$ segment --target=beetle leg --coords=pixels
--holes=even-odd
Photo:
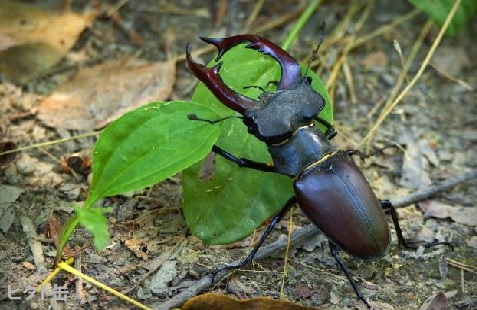
[[[243,89],[247,89],[256,88],[258,89],[263,93],[261,94],[266,93],[266,91],[263,87],[254,85],[249,85],[251,86],[244,86]]]
[[[404,149],[402,145],[397,143],[391,142],[386,145],[374,151],[372,155],[384,153],[383,151],[390,148],[395,148],[404,152]]]
[[[337,132],[331,123],[330,123],[324,119],[318,116],[314,119],[321,124],[326,127],[327,131],[326,130],[325,135],[329,141],[330,140],[333,139],[337,134]]]
[[[235,115],[233,115],[225,117],[218,119],[213,120],[201,118],[199,117],[195,114],[188,114],[187,116],[189,120],[199,121],[206,122],[213,125],[231,118],[242,118],[243,120],[243,117]]]
[[[395,208],[389,200],[381,200],[380,203],[383,209],[389,213],[390,213],[396,232],[398,239],[399,245],[411,249],[415,249],[419,247],[419,244],[413,243],[405,239],[403,236],[402,230],[400,225],[398,216],[397,212]],[[421,245],[427,248],[437,245],[447,245],[453,252],[454,247],[451,243],[447,242],[442,242],[436,241],[432,242],[423,244]]]
[[[209,38],[201,37],[201,39],[207,43],[215,45],[218,50],[217,62],[221,58],[226,51],[243,42],[251,42],[245,47],[256,50],[273,58],[278,62],[281,68],[281,78],[278,84],[278,90],[290,88],[300,81],[301,75],[300,67],[293,57],[281,48],[270,41],[261,37],[254,35],[239,35],[226,38]]]
[[[330,240],[329,241],[330,252],[347,278],[353,289],[357,297],[366,305],[368,309],[371,309],[371,307],[367,301],[357,287],[356,283],[353,278],[352,278],[348,269],[344,263],[341,259],[339,255],[339,250],[337,246]]]
[[[189,43],[186,47],[186,58],[188,67],[200,81],[204,83],[211,92],[223,103],[230,108],[242,114],[244,113],[246,109],[252,109],[258,106],[258,102],[240,94],[234,91],[225,84],[219,75],[219,71],[223,63],[219,63],[213,67],[209,68],[194,61],[190,53]]]
[[[396,210],[392,204],[389,200],[381,200],[380,203],[382,208],[386,211],[389,211],[386,213],[390,213],[396,232],[398,239],[398,243],[403,246],[407,248],[411,247],[404,238],[403,236],[402,229],[401,229],[398,217]]]
[[[360,158],[362,162],[364,162],[367,156],[361,151],[359,150],[348,150],[345,152],[347,152],[349,156],[354,156],[356,155],[360,157],[358,158]]]
[[[270,224],[269,224],[257,243],[254,246],[254,247],[247,257],[243,259],[236,264],[225,266],[218,269],[212,272],[212,282],[214,282],[214,278],[223,271],[237,269],[246,265],[250,263],[253,259],[257,253],[257,252],[273,229],[274,227],[283,217],[296,202],[296,197],[294,196],[287,201],[285,205],[280,211],[272,220]]]
[[[244,167],[265,172],[276,172],[274,166],[266,163],[255,162],[255,161],[244,158],[238,158],[230,153],[215,145],[212,147],[212,151],[216,153],[226,159],[236,164],[241,167]]]

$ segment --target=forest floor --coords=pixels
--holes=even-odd
[[[37,147],[17,153],[15,160],[0,168],[0,289],[0,308],[5,309],[131,309],[130,304],[89,283],[78,281],[71,274],[61,272],[50,282],[58,287],[66,286],[68,301],[55,300],[32,292],[52,269],[56,250],[51,234],[72,215],[74,206],[86,201],[91,175],[90,164],[96,136],[79,139],[69,138],[99,129],[111,114],[97,122],[67,109],[50,110],[43,102],[54,94],[58,95],[77,71],[113,60],[142,59],[158,65],[154,70],[162,79],[154,92],[156,100],[189,100],[198,81],[184,66],[185,43],[191,42],[194,50],[204,47],[198,36],[223,37],[243,33],[259,34],[280,45],[302,10],[296,1],[266,2],[257,15],[252,14],[256,1],[209,1],[212,5],[183,0],[172,3],[148,1],[131,1],[107,14],[102,12],[79,36],[64,60],[46,74],[16,83],[4,81],[0,85],[0,142],[9,141],[20,147],[67,138],[67,142]],[[391,143],[403,146],[376,153],[359,164],[379,198],[396,200],[418,190],[463,174],[477,168],[477,66],[472,60],[477,58],[476,19],[456,38],[444,38],[421,78],[379,127],[370,145],[371,152]],[[78,250],[74,267],[103,283],[155,309],[181,306],[180,293],[194,286],[207,272],[245,256],[263,231],[264,225],[251,236],[231,245],[209,246],[189,234],[181,210],[181,176],[177,175],[142,191],[103,199],[100,205],[114,208],[108,222],[112,240],[102,252],[95,251],[90,234],[83,228],[77,229],[70,239],[69,250]],[[428,20],[423,13],[414,13],[410,3],[379,0],[374,2],[328,1],[317,9],[288,52],[304,64],[320,39],[320,23],[326,21],[325,39],[319,51],[318,65],[311,65],[324,82],[329,81],[334,105],[334,123],[339,135],[332,141],[343,149],[363,149],[362,140],[376,122],[385,101],[390,97],[402,71],[403,65]],[[363,294],[375,309],[428,309],[425,302],[443,292],[453,309],[477,309],[477,194],[475,179],[398,210],[405,238],[425,242],[437,240],[452,242],[454,251],[445,246],[414,250],[400,248],[393,229],[393,244],[388,255],[379,261],[363,262],[344,253],[340,253]],[[204,292],[222,293],[242,299],[263,296],[286,299],[298,304],[326,309],[364,309],[330,254],[327,241],[320,233],[292,247],[288,253],[281,251],[232,273],[214,284],[205,286]],[[290,217],[295,231],[311,223],[297,207],[272,232],[266,244],[288,237]],[[425,37],[404,81],[404,87],[416,74],[439,30],[433,25]],[[95,81],[100,92],[115,84],[142,78],[142,72],[131,70],[130,75],[117,74],[118,80],[112,79],[120,64]],[[73,11],[86,11],[85,2],[73,1]],[[214,57],[214,51],[196,57],[206,62]],[[331,73],[344,54],[344,61],[334,77]],[[79,92],[92,92],[88,87],[75,84]],[[105,105],[112,104],[119,97],[108,97]],[[64,124],[82,122],[74,129]],[[402,51],[402,59],[396,48],[397,43]],[[378,29],[383,31],[371,36]]]

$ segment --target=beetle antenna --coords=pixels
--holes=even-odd
[[[261,93],[265,93],[266,91],[263,87],[254,85],[250,85],[252,86],[244,86],[243,89],[257,88],[263,92]]]
[[[312,55],[308,63],[304,76],[306,76],[309,68],[310,68],[312,62],[316,56],[321,45],[324,39],[324,35],[326,27],[326,22],[324,21],[323,20],[320,26],[320,38],[317,47],[312,51]]]
[[[223,118],[212,120],[201,118],[199,117],[195,114],[188,114],[187,116],[189,120],[206,122],[210,124],[215,124],[223,121],[228,119],[235,118],[239,118],[243,119],[243,117],[235,115],[228,116]]]

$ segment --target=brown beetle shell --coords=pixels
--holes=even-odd
[[[344,151],[339,151],[321,164],[307,170],[295,180],[294,187],[298,203],[304,212],[327,237],[343,250],[354,256],[364,260],[373,260],[378,259],[387,253],[391,237],[388,223],[381,205],[364,176],[350,156]]]

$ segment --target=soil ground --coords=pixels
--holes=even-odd
[[[473,61],[477,55],[475,40],[477,25],[475,18],[469,28],[455,38],[444,38],[440,51],[416,85],[379,128],[371,146],[373,151],[391,142],[403,145],[404,149],[387,150],[367,159],[360,167],[380,198],[396,199],[432,182],[442,181],[476,168],[477,120],[477,67]],[[70,248],[84,247],[74,267],[145,304],[155,304],[170,299],[218,266],[246,255],[262,231],[263,226],[254,235],[232,245],[209,247],[188,233],[181,211],[181,180],[180,175],[131,195],[104,199],[101,204],[114,208],[109,224],[112,240],[105,250],[97,253],[91,245],[91,236],[82,228],[73,233]],[[477,309],[477,233],[475,221],[462,222],[462,216],[425,217],[423,209],[437,205],[476,208],[475,180],[398,211],[405,237],[423,241],[438,239],[453,242],[455,251],[439,246],[419,252],[399,248],[393,234],[393,245],[388,256],[374,262],[364,262],[342,253],[343,259],[358,282],[358,286],[375,309],[417,309],[438,293],[445,293],[453,309]],[[39,242],[47,267],[51,269],[55,253],[55,246],[43,233],[51,213],[62,223],[72,213],[72,203],[85,201],[89,177],[62,169],[61,160],[77,152],[82,159],[91,158],[95,137],[19,152],[16,162],[0,170],[0,183],[23,190],[14,205],[16,214],[12,227],[0,235],[0,308],[5,309],[50,309],[50,298],[26,298],[25,288],[38,285],[48,273],[39,271],[33,260],[31,236],[23,231],[28,218],[40,235]],[[198,36],[222,37],[245,32],[247,20],[254,6],[254,1],[208,1],[215,5],[183,0],[168,5],[161,1],[131,1],[117,11],[122,23],[131,27],[145,40],[143,45],[135,44],[129,35],[104,15],[80,36],[73,52],[88,50],[89,63],[96,63],[126,55],[136,55],[154,61],[163,61],[174,55],[183,55],[187,41],[199,46]],[[427,19],[424,14],[419,15],[351,49],[344,67],[334,82],[335,125],[339,134],[335,142],[344,149],[354,149],[377,120],[376,106],[388,98],[402,69],[402,62],[392,42],[398,42],[404,56],[408,55]],[[288,252],[287,273],[284,279],[285,255],[283,251],[238,271],[207,289],[241,298],[264,296],[287,299],[299,304],[327,309],[364,308],[331,257],[324,237],[318,236]],[[0,109],[3,119],[11,122],[2,124],[2,139],[21,146],[73,136],[81,132],[52,129],[33,116],[19,117],[36,107],[43,97],[54,91],[58,83],[55,72],[24,85],[0,84]],[[327,23],[327,35],[320,60],[325,69],[320,72],[323,81],[328,81],[334,61],[344,50],[344,40],[326,43],[349,12],[350,1],[330,1],[320,6],[291,48],[290,53],[299,60],[306,60],[319,39],[319,25],[325,19]],[[90,284],[79,286],[72,275],[61,273],[52,280],[52,285],[67,286],[69,300],[58,302],[60,309],[131,309],[129,304]],[[406,2],[377,0],[358,35],[353,32],[360,14],[356,13],[348,27],[346,37],[356,35],[358,39],[412,11],[412,6]],[[283,17],[299,8],[297,2],[285,0],[266,4],[248,29],[252,29]],[[190,99],[196,80],[179,60],[172,99]],[[280,43],[294,23],[294,18],[258,34]],[[437,33],[434,27],[423,42],[423,46],[410,68],[408,82],[418,69]],[[268,242],[287,237],[288,217],[273,232]],[[310,221],[296,208],[293,214],[293,229],[307,225]],[[407,169],[406,155],[428,163],[420,169]],[[445,258],[474,267],[470,269],[445,264]],[[84,10],[85,3],[74,2],[74,10]],[[10,300],[7,287],[20,299]],[[210,52],[202,57],[207,61],[214,56]],[[62,63],[62,70],[68,70],[69,63]],[[467,82],[469,88],[456,80]]]

